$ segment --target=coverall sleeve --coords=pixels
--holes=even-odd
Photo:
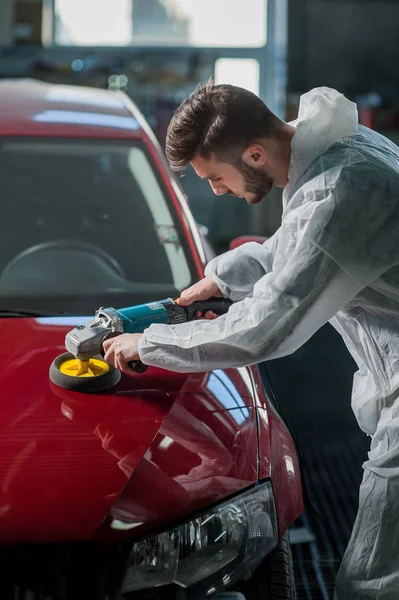
[[[234,301],[239,301],[251,295],[255,284],[259,279],[272,270],[274,250],[276,246],[278,237],[278,231],[262,244],[254,242],[249,242],[218,256],[209,262],[205,270],[205,274],[211,277],[218,286],[224,297],[230,298]]]
[[[233,304],[227,314],[210,321],[198,321],[172,326],[155,324],[149,327],[139,342],[140,359],[146,364],[180,372],[207,371],[218,368],[241,367],[290,354],[304,343],[341,308],[365,286],[355,280],[319,247],[304,239],[282,269],[265,275],[254,285],[253,296]]]

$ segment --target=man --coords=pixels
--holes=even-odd
[[[337,579],[336,600],[399,599],[399,148],[380,135],[359,125],[355,105],[333,89],[318,88],[302,96],[296,127],[277,119],[255,95],[234,86],[206,84],[195,91],[177,110],[168,129],[166,153],[173,170],[182,170],[189,162],[199,176],[208,179],[215,194],[227,193],[245,197],[250,204],[260,202],[273,185],[284,187],[282,224],[277,232],[264,244],[249,243],[216,258],[207,266],[205,279],[180,294],[182,304],[220,294],[235,301],[226,316],[173,326],[154,324],[141,335],[120,336],[107,342],[106,360],[125,370],[128,361],[140,358],[144,363],[176,371],[202,371],[225,367],[244,366],[293,353],[329,320],[340,333],[360,368],[355,375],[352,405],[361,428],[373,438],[360,492],[359,514]]]

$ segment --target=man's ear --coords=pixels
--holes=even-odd
[[[243,161],[247,164],[251,166],[262,166],[266,164],[267,160],[266,151],[263,145],[259,143],[253,143],[247,147],[242,156]]]

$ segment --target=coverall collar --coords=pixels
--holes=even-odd
[[[325,87],[318,87],[301,96],[299,108],[298,118],[290,124],[297,128],[291,143],[292,150],[288,176],[288,183],[284,191],[285,195],[289,194],[295,184],[313,162],[317,158],[324,153],[335,143],[339,140],[355,133],[358,123],[358,113],[356,105],[334,89]]]

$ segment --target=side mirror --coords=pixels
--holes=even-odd
[[[259,236],[244,235],[239,237],[235,238],[230,242],[229,249],[232,250],[248,242],[256,242],[261,244],[265,242],[268,238],[267,237]]]

